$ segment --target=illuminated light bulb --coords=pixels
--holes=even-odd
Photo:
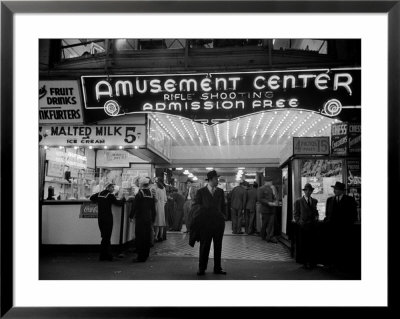
[[[89,146],[89,149],[93,149],[93,146]]]
[[[193,180],[196,181],[199,179],[196,177],[194,177]]]
[[[183,174],[188,175],[191,173],[187,170],[186,169],[183,173]]]
[[[59,149],[63,149],[63,146],[59,146]]]
[[[183,170],[183,168],[176,168],[176,170]]]
[[[189,178],[193,178],[194,176],[191,172],[188,176]]]
[[[119,146],[119,149],[123,149],[123,146]]]
[[[44,146],[44,149],[47,150],[48,148],[48,146]]]
[[[135,149],[139,149],[139,146],[135,145],[134,148]]]
[[[213,167],[206,167],[206,170],[213,170]]]
[[[106,149],[109,147],[105,146],[102,148]]]
[[[74,149],[77,150],[78,148],[78,146],[74,146]]]

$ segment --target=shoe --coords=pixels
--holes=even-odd
[[[270,239],[272,240],[267,240],[267,242],[268,242],[276,244],[279,242],[275,239]]]
[[[203,270],[202,272],[200,269],[197,273],[197,276],[204,276],[205,275],[205,271]]]
[[[214,270],[214,274],[225,275],[228,273],[221,269],[219,270]]]

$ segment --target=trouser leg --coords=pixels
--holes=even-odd
[[[233,208],[231,208],[232,227],[232,232],[236,234],[237,232],[238,234],[238,215],[239,211],[237,209]]]
[[[262,215],[260,211],[261,207],[260,208],[260,204],[257,203],[256,208],[256,228],[257,232],[261,233],[262,223]]]
[[[261,214],[262,225],[261,226],[260,235],[262,239],[266,239],[267,224],[268,220],[267,214]]]
[[[98,222],[102,240],[101,239],[100,256],[102,258],[108,258],[112,256],[111,251],[111,237],[112,233],[113,223],[112,217],[106,217],[108,218],[103,218],[98,220]]]
[[[204,272],[207,268],[208,261],[212,238],[212,234],[207,233],[201,235],[200,243],[199,260],[199,270]]]
[[[214,234],[213,237],[214,257],[214,271],[218,271],[222,269],[221,265],[222,245],[224,230],[225,225],[223,223],[217,230]]]
[[[190,217],[189,215],[191,207],[191,201],[187,200],[184,204],[184,222],[186,226],[187,231],[190,231]]]
[[[275,214],[266,214],[267,218],[266,224],[266,240],[269,241],[271,240],[275,237],[274,233],[275,229]]]
[[[251,234],[255,232],[255,211],[253,210],[249,210],[249,221],[248,234]]]

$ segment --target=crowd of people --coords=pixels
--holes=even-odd
[[[255,181],[251,186],[248,182],[243,181],[230,192],[227,199],[229,209],[232,222],[232,233],[236,234],[259,235],[262,239],[272,243],[278,242],[275,236],[275,228],[276,208],[278,205],[278,195],[276,187],[273,184],[273,179],[269,176],[263,177],[263,184],[260,188]],[[244,226],[244,233],[242,230]]]
[[[258,235],[264,240],[271,243],[278,243],[275,233],[276,209],[278,205],[278,194],[271,177],[267,176],[263,178],[263,185],[253,184],[243,181],[225,196],[223,190],[217,187],[218,177],[216,172],[212,171],[207,178],[209,185],[198,189],[191,180],[187,180],[185,192],[181,192],[174,187],[165,184],[160,177],[153,181],[147,177],[137,178],[135,195],[130,206],[129,218],[132,222],[135,218],[135,244],[138,262],[145,262],[149,256],[150,248],[156,243],[166,240],[168,231],[182,231],[182,225],[186,224],[186,231],[190,236],[190,244],[194,245],[195,240],[200,240],[200,255],[199,274],[203,274],[206,266],[212,238],[218,261],[222,247],[222,238],[229,210],[232,223],[232,234]],[[318,201],[311,196],[314,190],[311,184],[306,184],[303,189],[304,195],[295,201],[293,211],[294,222],[297,227],[295,239],[297,261],[303,263],[305,268],[312,269],[318,263],[318,232],[323,224],[324,262],[330,266],[340,266],[348,260],[350,252],[347,241],[351,237],[352,227],[357,218],[357,206],[353,197],[345,195],[345,184],[338,182],[333,187],[335,196],[328,198],[326,205],[326,216],[323,222],[319,223]],[[114,184],[107,183],[104,190],[91,196],[91,201],[98,203],[98,223],[102,238],[100,253],[100,260],[113,260],[110,248],[110,242],[113,224],[111,205],[124,205],[125,199],[118,200],[114,194]],[[215,272],[220,273],[220,265],[217,261]],[[203,230],[199,232],[199,224]],[[214,228],[220,224],[220,228]]]

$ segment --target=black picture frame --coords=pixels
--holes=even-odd
[[[388,180],[388,202],[393,214],[398,210],[395,205],[399,180],[400,141],[398,120],[400,120],[400,91],[398,87],[400,71],[400,1],[312,1],[307,1],[96,1],[1,1],[1,8],[1,187],[0,191],[1,219],[1,317],[10,318],[98,318],[169,317],[174,318],[183,316],[190,317],[208,312],[216,316],[226,316],[226,308],[213,309],[193,310],[189,308],[45,308],[29,308],[13,307],[13,222],[12,218],[13,206],[13,115],[11,111],[13,103],[13,22],[15,13],[124,13],[128,12],[145,13],[186,13],[195,12],[222,13],[226,12],[269,13],[388,13],[388,65],[388,105],[389,109],[388,128],[389,169]],[[284,308],[275,315],[289,315],[302,316],[308,308]],[[236,315],[248,316],[250,311],[244,308],[235,310]],[[347,308],[346,312],[350,315],[359,315],[359,310]],[[381,311],[391,311],[391,294],[388,308],[377,308]],[[330,314],[334,315],[338,309],[333,309]],[[376,311],[368,309],[370,315]],[[393,222],[388,225],[395,227]]]

